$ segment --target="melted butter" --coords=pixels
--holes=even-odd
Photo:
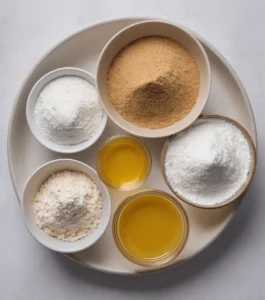
[[[118,234],[123,247],[134,257],[142,259],[153,259],[161,257],[171,253],[179,246],[183,238],[185,229],[182,215],[178,208],[170,201],[166,198],[159,195],[151,194],[145,194],[147,195],[142,195],[132,200],[123,208],[118,221]]]
[[[135,141],[129,139],[123,138],[113,140],[113,141],[106,145],[102,152],[100,160],[102,173],[106,181],[110,184],[121,188],[133,186],[143,180],[145,176],[147,167],[147,158],[144,149]]]

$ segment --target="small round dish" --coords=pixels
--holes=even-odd
[[[38,168],[30,177],[25,186],[21,206],[24,222],[32,236],[43,245],[52,250],[64,253],[71,253],[83,250],[93,245],[104,233],[109,223],[111,212],[111,200],[107,189],[98,177],[95,171],[87,165],[78,161],[70,159],[59,159],[47,163]],[[35,223],[33,212],[33,201],[42,184],[53,174],[62,171],[67,170],[82,172],[93,180],[99,189],[101,193],[103,201],[103,209],[100,224],[96,229],[80,240],[72,241],[63,241],[50,236]]]
[[[113,217],[112,230],[114,240],[119,250],[123,256],[132,262],[141,266],[150,267],[159,267],[168,263],[179,255],[184,248],[188,239],[189,233],[189,221],[186,212],[180,203],[174,197],[167,193],[163,191],[157,190],[146,190],[134,194],[125,199],[117,208]],[[143,258],[137,257],[128,252],[124,246],[121,239],[119,232],[119,224],[121,215],[124,209],[130,203],[137,198],[146,195],[155,195],[164,198],[174,205],[180,215],[183,226],[183,231],[180,242],[176,246],[172,251],[161,256],[154,258]]]
[[[103,110],[102,120],[96,134],[89,140],[83,142],[75,145],[60,145],[49,139],[42,134],[38,129],[35,121],[34,114],[35,107],[37,99],[40,93],[47,84],[52,81],[60,77],[69,76],[76,76],[81,78],[87,80],[90,84],[95,85],[95,80],[93,76],[89,73],[81,69],[69,67],[62,68],[56,69],[48,73],[39,79],[33,87],[28,97],[26,108],[26,115],[28,124],[30,129],[32,133],[35,137],[42,145],[51,150],[56,152],[63,153],[74,153],[82,151],[86,149],[95,143],[99,138],[103,132],[105,128],[107,121],[107,116]]]
[[[246,139],[249,145],[250,152],[251,158],[251,164],[247,179],[240,189],[231,197],[225,201],[217,204],[211,205],[204,205],[195,203],[190,201],[182,196],[174,190],[169,183],[165,172],[165,168],[164,164],[165,156],[167,149],[171,141],[175,136],[170,137],[165,143],[162,150],[160,164],[163,176],[168,186],[173,193],[180,199],[190,205],[196,207],[207,209],[219,208],[230,204],[240,199],[246,192],[254,176],[257,160],[255,147],[252,140],[250,136],[244,127],[234,120],[228,117],[216,114],[206,114],[208,115],[203,115],[198,119],[218,119],[226,121],[231,123],[237,127],[242,133]]]
[[[96,83],[97,88],[102,105],[109,117],[114,122],[120,127],[128,132],[137,136],[152,138],[157,138],[172,135],[186,128],[196,120],[201,113],[208,99],[211,85],[211,72],[208,58],[204,49],[197,39],[185,29],[174,24],[162,21],[150,20],[136,23],[127,27],[119,32],[111,38],[102,51],[100,55],[97,68]],[[189,113],[181,120],[170,126],[158,129],[151,129],[137,126],[124,119],[114,107],[111,102],[108,95],[107,77],[108,71],[112,61],[119,51],[130,43],[136,40],[148,36],[163,36],[177,41],[188,50],[195,60],[199,68],[200,74],[200,87],[198,96],[195,104]]]
[[[110,187],[120,190],[130,190],[134,189],[138,187],[145,181],[149,174],[151,169],[152,163],[152,158],[150,152],[144,143],[139,139],[131,135],[123,134],[113,136],[105,141],[99,149],[97,153],[97,171],[99,176],[104,183]],[[130,181],[127,183],[120,184],[116,182],[112,181],[106,175],[103,169],[102,162],[102,157],[106,148],[113,143],[118,141],[131,142],[137,146],[144,156],[145,162],[146,162],[146,166],[141,175],[139,179],[135,181]],[[124,170],[129,169],[132,167],[129,160],[127,165],[125,160],[123,166]]]

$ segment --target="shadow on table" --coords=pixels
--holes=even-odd
[[[235,244],[237,239],[245,233],[247,228],[252,221],[253,223],[255,213],[258,208],[258,200],[255,195],[258,188],[257,184],[257,180],[254,179],[251,187],[240,207],[236,215],[228,227],[214,243],[201,253],[196,256],[192,259],[179,266],[170,268],[166,270],[151,274],[135,275],[117,275],[104,273],[83,267],[70,260],[64,256],[55,253],[56,259],[70,276],[74,276],[77,279],[86,282],[92,282],[98,285],[103,285],[109,288],[127,290],[140,289],[145,290],[152,289],[152,290],[165,288],[171,286],[180,284],[190,278],[198,276],[201,272],[205,271],[210,266],[218,262],[218,260],[225,256],[227,251],[231,250]]]

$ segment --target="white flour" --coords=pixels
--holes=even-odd
[[[251,157],[250,150],[248,142],[240,130],[232,124],[223,120],[217,119],[209,119],[207,120],[198,120],[195,124],[176,136],[170,143],[165,156],[165,172],[169,182],[174,191],[189,201],[199,204],[206,205],[211,205],[223,202],[233,196],[242,186],[246,180],[250,169]]]
[[[100,192],[93,181],[83,173],[68,171],[63,171],[52,175],[41,187],[35,198],[33,205],[34,218],[39,227],[45,230],[46,233],[59,239],[63,240],[72,241],[80,239],[99,226],[103,204]]]
[[[66,76],[54,80],[46,85],[38,97],[35,108],[35,118],[38,130],[48,138],[58,144],[67,145],[74,145],[90,139],[94,136],[101,122],[103,114],[102,109],[99,103],[95,87],[90,84],[87,80],[73,76]]]

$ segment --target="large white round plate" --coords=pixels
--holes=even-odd
[[[42,76],[53,69],[68,66],[82,68],[94,74],[96,69],[97,59],[101,50],[105,44],[116,32],[133,23],[144,20],[139,18],[132,18],[128,19],[118,19],[96,24],[82,30],[71,36],[59,44],[41,59],[28,76],[19,92],[13,108],[9,126],[8,141],[8,152],[10,172],[15,190],[19,199],[21,199],[23,187],[31,173],[42,164],[54,159],[67,156],[55,153],[45,148],[32,136],[26,121],[26,105],[27,97],[34,83]],[[204,112],[221,114],[234,119],[243,125],[248,131],[257,146],[257,140],[255,122],[250,103],[242,85],[233,70],[219,52],[200,37],[198,37],[208,54],[212,71],[212,88],[209,101]],[[229,206],[217,209],[208,210],[195,208],[183,203],[187,211],[190,221],[190,235],[186,246],[181,255],[171,264],[176,264],[189,259],[201,251],[217,238],[232,219],[240,203],[235,203]],[[70,258],[88,267],[94,268],[102,271],[123,274],[133,274],[154,271],[154,269],[140,267],[126,260],[118,251],[112,238],[111,223],[108,230],[98,243],[88,250],[69,255]],[[153,166],[150,176],[144,185],[137,189],[156,188],[170,192],[163,179],[159,166],[160,152],[166,139],[143,139],[152,152]],[[109,137],[122,131],[109,120],[105,132],[98,142],[91,148],[78,154],[68,155],[69,157],[80,160],[95,168],[95,158],[97,150],[100,144]],[[118,192],[110,189],[114,211],[117,205],[128,195],[134,192]]]

